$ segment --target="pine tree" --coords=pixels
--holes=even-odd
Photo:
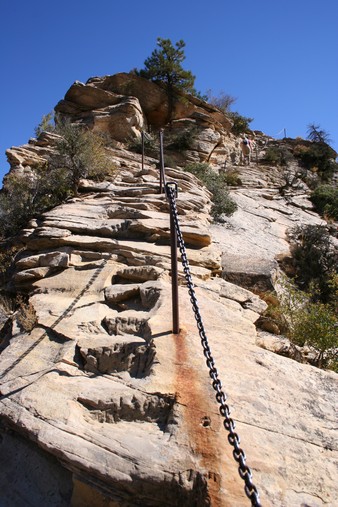
[[[189,93],[195,93],[194,86],[195,76],[189,71],[184,70],[181,65],[185,58],[184,51],[185,44],[183,40],[176,42],[175,48],[170,39],[157,38],[157,44],[159,48],[154,50],[151,55],[144,62],[145,68],[139,71],[139,75],[152,81],[162,83],[165,85],[168,98],[168,121],[171,120],[173,109],[173,102],[176,89]]]

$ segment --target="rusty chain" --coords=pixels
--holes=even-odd
[[[250,469],[246,464],[246,456],[244,451],[240,446],[240,437],[235,431],[235,422],[230,416],[230,410],[226,400],[226,396],[222,389],[222,385],[220,380],[218,374],[205,331],[197,300],[191,275],[183,237],[180,228],[175,198],[176,198],[177,185],[172,183],[167,183],[166,188],[166,193],[170,206],[170,211],[174,221],[178,244],[181,256],[181,260],[183,267],[194,314],[196,320],[206,362],[209,369],[209,375],[212,380],[212,386],[216,393],[216,399],[219,404],[219,410],[224,419],[223,424],[228,433],[228,440],[233,449],[233,456],[238,465],[239,474],[245,485],[244,489],[246,496],[250,499],[252,507],[261,507],[258,490],[252,481],[252,473]]]

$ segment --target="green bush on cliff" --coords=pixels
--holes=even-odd
[[[299,159],[305,168],[318,173],[322,181],[329,181],[336,170],[338,170],[338,165],[335,161],[336,153],[326,142],[314,142],[309,145],[299,144],[294,147],[294,156]]]
[[[246,117],[241,115],[237,112],[227,112],[228,116],[230,117],[233,122],[233,126],[232,126],[231,130],[235,135],[239,135],[243,133],[249,133],[250,131],[249,125],[253,120],[253,118]]]
[[[77,196],[80,180],[84,178],[91,178],[99,181],[112,174],[114,170],[114,166],[109,160],[106,153],[103,138],[99,135],[82,126],[65,121],[57,125],[56,132],[60,135],[60,139],[56,144],[56,153],[50,158],[49,165],[53,167],[62,168],[68,173],[71,189]]]
[[[330,185],[321,185],[316,188],[312,193],[310,199],[320,214],[330,220],[338,220],[338,188]]]
[[[307,225],[303,226],[297,226],[288,231],[295,273],[295,280],[300,288],[306,291],[312,291],[313,297],[317,301],[323,303],[328,303],[332,297],[333,291],[331,281],[332,277],[338,274],[338,253],[331,240],[331,236],[328,227],[320,225]],[[317,291],[312,290],[315,285]]]
[[[293,157],[290,151],[286,147],[280,146],[279,147],[275,146],[270,146],[272,147],[268,147],[264,156],[263,161],[265,164],[286,166],[292,161]]]
[[[154,158],[158,158],[159,154],[159,142],[158,138],[156,138],[154,134],[148,133],[144,133],[143,145],[144,153],[147,156]],[[142,138],[140,137],[130,141],[128,145],[129,150],[142,155]]]
[[[234,200],[230,196],[227,187],[226,178],[223,174],[219,174],[213,171],[207,163],[193,163],[187,165],[185,168],[186,171],[190,172],[199,178],[210,192],[212,193],[212,204],[211,213],[215,221],[222,221],[222,215],[231,216],[237,209],[237,205]]]
[[[198,131],[196,127],[190,127],[178,132],[171,132],[170,130],[166,134],[166,149],[181,152],[192,148],[193,142],[196,136]]]
[[[25,226],[28,220],[34,216],[63,202],[70,194],[68,175],[63,168],[49,168],[47,161],[45,165],[36,166],[30,175],[22,176],[18,176],[11,172],[6,178],[6,184],[0,195],[0,234],[4,237],[16,234],[21,228]]]
[[[55,128],[54,113],[52,112],[49,113],[43,116],[39,124],[35,129],[35,136],[38,137],[43,132],[54,132],[56,127]]]
[[[77,195],[80,179],[87,177],[100,181],[113,173],[114,167],[107,157],[102,138],[88,130],[66,122],[57,126],[55,130],[60,136],[54,147],[54,153],[43,163],[33,166],[31,173],[23,176],[11,172],[6,178],[5,187],[0,192],[0,236],[5,237],[16,234],[27,222],[31,218],[63,202],[71,195]]]
[[[314,302],[317,298],[316,289],[312,287],[309,291],[305,292],[298,290],[293,281],[285,281],[282,285],[282,293],[279,310],[285,319],[287,326],[286,334],[293,343],[302,347],[306,345],[316,350],[315,365],[321,368],[326,367],[335,370],[337,369],[338,327],[338,318],[337,314],[338,306],[338,275],[332,275],[329,282],[332,286],[331,297],[328,303]]]

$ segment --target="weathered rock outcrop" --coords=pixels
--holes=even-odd
[[[27,144],[17,147],[12,147],[6,151],[7,158],[10,165],[10,173],[19,177],[30,178],[34,177],[34,169],[45,164],[47,159],[53,152],[54,141],[60,137],[56,134],[47,132],[40,133],[39,139],[31,138]],[[6,175],[4,181],[4,185],[6,185]]]
[[[186,287],[184,270],[179,266],[180,334],[172,333],[168,202],[159,191],[158,173],[149,157],[142,171],[140,157],[122,146],[109,149],[117,168],[114,180],[97,183],[83,179],[80,195],[32,220],[20,237],[25,248],[16,256],[16,270],[11,280],[12,289],[20,290],[30,300],[25,311],[34,313],[35,325],[25,332],[24,315],[11,314],[0,351],[0,468],[0,505],[15,507],[48,505],[57,507],[178,506],[244,506],[249,505],[216,403]],[[177,207],[199,305],[212,353],[250,466],[264,506],[335,506],[336,455],[334,403],[337,375],[271,352],[254,325],[267,305],[251,289],[266,290],[273,284],[278,257],[290,253],[285,231],[295,223],[321,223],[302,188],[283,197],[280,192],[284,177],[278,168],[251,165],[236,168],[244,186],[231,189],[239,210],[222,224],[210,223],[210,195],[193,176],[178,169],[166,169],[167,179],[178,183]],[[138,98],[135,114],[141,114],[139,123],[161,121],[162,90],[150,83],[140,86],[139,78],[123,74],[74,85],[57,108],[65,114],[100,125],[99,115],[111,117],[112,107],[126,104],[125,96]],[[211,110],[202,135],[226,137],[226,127]],[[12,151],[13,165],[22,171],[32,153],[42,154],[33,142],[20,160],[18,150]],[[177,117],[193,119],[201,104],[193,100]],[[211,154],[200,144],[198,153]],[[111,133],[110,118],[103,128]]]
[[[165,127],[168,121],[168,99],[164,88],[132,73],[121,73],[112,76],[98,77],[89,79],[86,84],[75,82],[66,93],[65,98],[58,103],[55,109],[60,118],[65,117],[70,118],[74,122],[84,123],[95,131],[108,133],[112,139],[120,141],[130,141],[140,136],[142,128],[156,130]],[[187,155],[187,159],[204,161],[217,154],[224,160],[224,142],[229,145],[236,144],[233,139],[229,139],[229,131],[232,124],[228,117],[216,108],[192,96],[182,96],[178,93],[174,101],[170,129],[179,136],[188,129],[194,129],[194,139]]]

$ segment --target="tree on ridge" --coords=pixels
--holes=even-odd
[[[321,128],[320,125],[317,125],[313,123],[309,124],[307,128],[308,128],[307,133],[308,133],[307,138],[312,141],[315,142],[319,142],[329,144],[330,142],[329,133]]]
[[[140,76],[152,81],[159,83],[164,83],[168,98],[168,121],[172,120],[173,104],[175,93],[175,89],[190,93],[195,94],[194,86],[195,76],[189,71],[183,69],[182,64],[185,58],[184,50],[185,44],[184,40],[179,40],[174,46],[170,39],[164,39],[157,37],[157,44],[159,48],[154,50],[151,55],[144,62],[145,68],[139,71]]]

